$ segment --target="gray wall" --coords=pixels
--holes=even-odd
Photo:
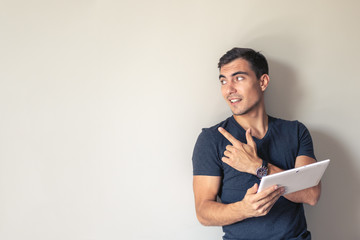
[[[263,52],[269,58],[271,81],[266,97],[268,112],[274,116],[302,121],[311,130],[318,160],[331,158],[332,162],[323,179],[323,194],[317,207],[306,207],[309,228],[315,239],[360,239],[359,173],[359,71],[360,39],[358,1],[287,1],[283,0],[171,1],[165,0],[143,1],[49,1],[1,0],[0,5],[0,238],[6,240],[23,240],[72,239],[76,240],[147,239],[165,240],[172,239],[220,239],[222,233],[219,227],[203,227],[196,220],[193,201],[191,156],[194,144],[201,129],[215,124],[231,114],[221,97],[216,65],[219,57],[226,51],[235,46],[252,47]]]

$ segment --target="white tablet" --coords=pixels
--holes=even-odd
[[[287,194],[301,190],[312,187],[318,184],[326,169],[329,164],[330,160],[326,160],[307,165],[300,167],[292,169],[266,176],[262,178],[259,187],[258,192],[260,192],[267,188],[271,186],[276,185],[283,187],[285,187],[285,194]]]

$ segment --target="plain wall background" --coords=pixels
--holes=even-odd
[[[323,194],[317,207],[306,207],[309,228],[315,239],[360,239],[359,148],[359,66],[360,44],[359,15],[360,3],[356,1],[295,1],[281,0],[171,1],[167,0],[115,1],[76,0],[54,1],[0,0],[0,240],[52,240],[171,239],[220,239],[222,235],[221,227],[202,227],[196,220],[193,197],[191,158],[194,144],[201,128],[213,125],[231,115],[220,93],[217,65],[219,57],[234,46],[251,47],[262,51],[269,61],[271,81],[266,97],[268,113],[274,116],[301,121],[311,130],[318,160],[331,158],[332,162],[323,179]]]

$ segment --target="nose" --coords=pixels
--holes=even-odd
[[[232,94],[236,92],[236,89],[233,82],[231,80],[227,85],[227,89],[226,89],[228,94]]]

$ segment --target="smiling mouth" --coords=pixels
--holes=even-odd
[[[232,105],[235,104],[236,104],[240,102],[241,100],[242,102],[242,98],[240,97],[230,97],[232,98],[228,98],[228,99],[231,105],[232,103]]]

